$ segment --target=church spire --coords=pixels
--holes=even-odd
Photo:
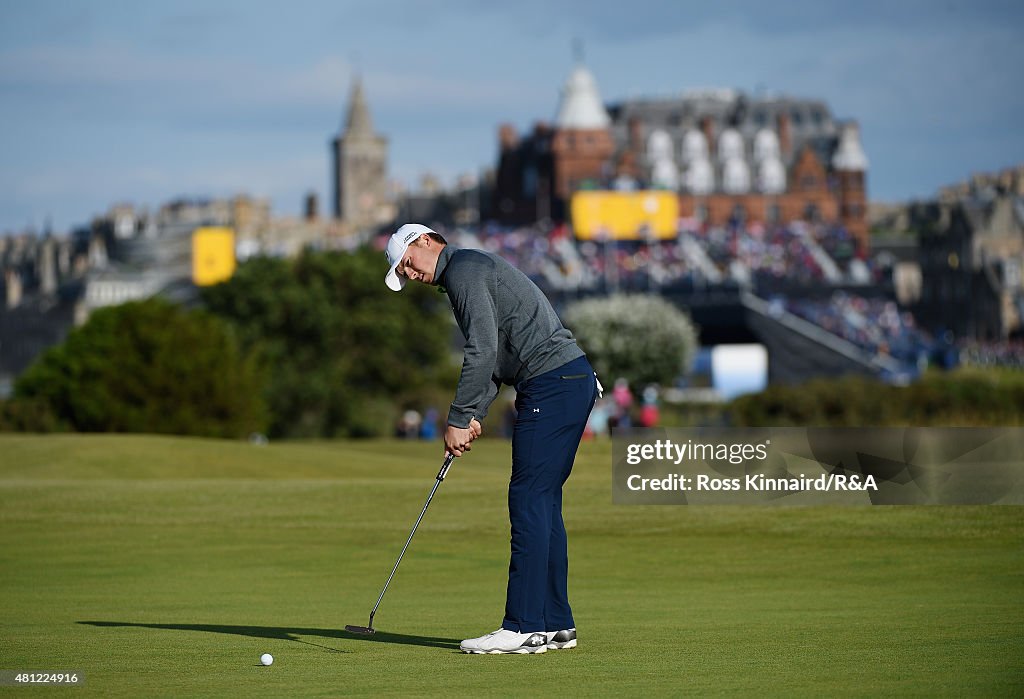
[[[389,206],[386,175],[387,171],[387,138],[375,133],[359,73],[354,71],[343,132],[336,138],[332,139],[334,216],[355,230],[368,229],[381,223],[389,214]]]
[[[360,77],[355,76],[350,98],[344,135],[350,137],[374,137],[373,128]]]

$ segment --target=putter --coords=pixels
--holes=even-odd
[[[455,457],[454,454],[448,453],[442,466],[436,477],[435,482],[401,552],[389,576],[379,597],[370,614],[367,626],[345,625],[345,631],[367,635],[374,634],[373,622],[374,616],[384,596],[388,586],[394,576],[405,553],[408,548],[415,533],[428,508],[432,498],[441,483],[444,479]]]

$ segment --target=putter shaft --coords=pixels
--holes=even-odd
[[[442,466],[436,477],[435,482],[415,523],[381,592],[379,597],[370,614],[368,625],[364,628],[368,631],[356,630],[360,627],[353,627],[349,629],[360,633],[374,633],[373,624],[373,618],[385,594],[387,589],[397,570],[404,555],[410,544],[415,533],[427,510],[432,499],[440,484],[444,479],[455,457],[454,454],[448,453]]]

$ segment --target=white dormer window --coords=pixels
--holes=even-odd
[[[698,160],[705,160],[709,157],[708,144],[703,134],[699,130],[691,129],[684,135],[682,147],[682,161],[688,165]]]
[[[778,137],[774,132],[768,129],[762,129],[755,135],[754,148],[754,159],[755,163],[761,163],[767,159],[772,158],[780,159],[780,149]]]
[[[650,162],[673,161],[673,146],[671,137],[667,132],[661,129],[657,129],[652,132],[648,138],[647,147],[647,156]]]
[[[868,168],[868,161],[861,145],[859,135],[859,127],[854,123],[849,123],[843,126],[839,145],[832,159],[832,166],[839,171],[846,171],[865,172]]]
[[[749,168],[744,160],[737,158],[731,158],[725,162],[723,170],[723,188],[727,194],[742,194],[750,191],[750,175]]]
[[[713,191],[714,187],[714,174],[710,163],[707,158],[695,159],[690,165],[686,173],[686,188],[692,193],[696,195],[706,195]]]
[[[651,180],[654,187],[662,189],[673,190],[677,190],[679,186],[679,173],[675,164],[669,160],[657,160],[652,169]]]
[[[718,156],[720,161],[724,162],[735,159],[744,159],[744,148],[743,139],[739,132],[731,128],[725,130],[721,135],[719,139],[719,145]]]
[[[758,181],[758,187],[763,193],[770,194],[780,194],[786,191],[786,176],[784,168],[779,157],[769,157],[761,162],[760,167]]]

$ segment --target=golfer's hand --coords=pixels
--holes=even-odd
[[[474,440],[482,435],[482,426],[480,422],[475,418],[473,418],[470,423],[469,428],[473,433],[473,438]]]
[[[446,451],[453,454],[458,457],[462,456],[463,452],[471,450],[470,444],[475,437],[472,428],[459,428],[452,425],[448,425],[445,434],[444,439]]]

